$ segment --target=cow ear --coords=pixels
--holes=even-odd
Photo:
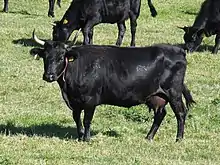
[[[44,56],[43,49],[39,48],[34,48],[30,50],[30,54],[33,56],[34,56],[35,59],[39,59],[39,57],[43,58]]]
[[[67,51],[65,55],[71,63],[73,61],[79,57],[79,52],[75,50],[72,48],[72,49]]]
[[[191,27],[183,26],[185,27],[177,27],[183,30],[187,33],[188,33]]]
[[[206,34],[204,29],[201,29],[197,31],[198,36],[200,36],[204,37],[208,34]]]

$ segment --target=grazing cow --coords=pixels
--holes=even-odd
[[[54,8],[55,0],[49,0],[49,5],[48,16],[51,17],[49,16],[54,17],[55,16],[54,13]],[[4,0],[4,5],[3,12],[8,12],[8,0]],[[57,3],[60,8],[60,6],[61,0],[57,0]]]
[[[218,0],[205,0],[202,5],[199,13],[195,20],[193,25],[190,27],[186,27],[182,28],[185,32],[184,37],[185,45],[186,49],[192,52],[194,51],[198,48],[202,41],[205,36],[208,37],[213,36],[211,35],[216,35],[215,41],[215,45],[212,51],[213,54],[217,54],[220,42],[220,1]]]
[[[130,45],[135,47],[135,37],[137,22],[138,17],[140,12],[141,0],[116,0],[118,1],[110,0],[83,0],[85,1],[78,0],[74,0],[71,4],[61,20],[62,21],[55,22],[53,29],[53,41],[67,41],[73,31],[82,28],[84,39],[83,44],[87,45],[88,44],[92,44],[93,32],[93,27],[100,23],[117,23],[118,29],[118,36],[117,40],[116,45],[120,46],[122,42],[124,35],[126,29],[125,22],[129,17],[130,19],[131,33],[132,37]],[[157,13],[151,1],[152,0],[148,0],[148,4],[150,8],[151,15],[156,17]]]
[[[188,108],[194,102],[192,97],[184,82],[186,67],[186,60],[184,50],[178,47],[167,45],[157,45],[149,47],[141,47],[137,48],[133,47],[100,46],[94,45],[87,45],[72,47],[58,41],[45,41],[39,40],[34,34],[34,40],[43,45],[45,49],[36,48],[35,53],[37,53],[43,58],[44,64],[44,70],[43,79],[48,82],[57,81],[60,87],[62,95],[68,107],[72,110],[73,118],[77,126],[78,138],[80,140],[88,141],[90,138],[90,126],[96,106],[104,104],[120,106],[129,108],[129,107],[141,104],[146,104],[148,108],[154,110],[154,122],[146,138],[152,140],[162,121],[166,114],[165,105],[169,103],[176,117],[178,126],[176,140],[177,141],[183,138],[185,120]],[[82,110],[84,110],[84,118],[83,123],[85,130],[83,128],[80,116]],[[185,98],[187,107],[186,108],[182,99],[182,93]]]

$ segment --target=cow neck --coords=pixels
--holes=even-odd
[[[65,61],[65,66],[63,70],[58,77],[58,80],[62,75],[63,82],[65,82],[65,72],[67,68],[68,64],[68,58],[66,56]]]

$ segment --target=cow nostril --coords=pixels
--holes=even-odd
[[[53,75],[49,75],[49,79],[53,79],[54,76]]]
[[[55,75],[51,74],[44,74],[43,76],[43,80],[45,80],[49,82],[51,82],[55,80]]]

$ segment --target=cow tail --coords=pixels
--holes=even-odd
[[[156,17],[157,13],[157,12],[151,1],[152,0],[148,0],[148,5],[150,9],[151,15],[152,17]]]
[[[61,0],[57,0],[57,4],[60,8],[61,6]]]
[[[186,102],[186,106],[188,110],[189,110],[189,109],[192,105],[196,103],[193,99],[192,95],[191,95],[190,91],[185,84],[183,84],[183,88],[182,92]]]

